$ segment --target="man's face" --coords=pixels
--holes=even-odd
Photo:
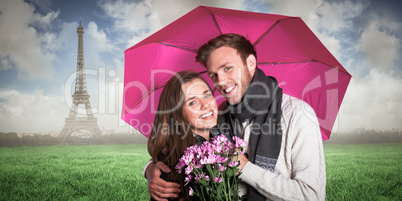
[[[210,55],[206,63],[206,66],[208,71],[208,75],[212,80],[217,90],[226,98],[228,102],[232,105],[236,104],[240,102],[244,94],[251,82],[253,69],[244,64],[241,58],[236,49],[229,47],[223,46],[213,51]],[[247,63],[249,62],[247,58]]]

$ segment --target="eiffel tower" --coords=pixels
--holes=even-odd
[[[75,88],[74,94],[72,96],[73,100],[73,104],[68,117],[65,120],[65,124],[60,134],[61,142],[62,144],[66,144],[66,139],[74,132],[80,130],[86,130],[90,132],[97,138],[102,135],[101,131],[98,126],[96,117],[93,115],[89,99],[90,95],[88,94],[87,89],[84,68],[84,61],[83,40],[84,28],[81,24],[81,18],[80,20],[80,24],[77,29],[78,39],[77,67],[76,77]],[[78,117],[77,112],[79,104],[84,104],[86,112],[86,117]]]

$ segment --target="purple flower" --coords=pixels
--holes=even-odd
[[[225,185],[227,184],[222,181],[235,177],[235,182],[237,178],[234,174],[230,175],[223,173],[229,169],[232,169],[239,165],[239,161],[231,161],[232,154],[236,156],[238,151],[242,151],[246,145],[245,141],[238,137],[233,137],[233,142],[228,140],[223,134],[215,137],[210,141],[206,141],[199,145],[190,146],[185,150],[183,155],[179,160],[175,167],[180,174],[184,172],[185,176],[185,186],[190,183],[200,185],[200,188],[209,191],[214,192],[216,191],[214,183],[221,183]],[[195,189],[189,188],[189,195],[199,195],[199,188]],[[216,175],[213,180],[209,175],[213,174]],[[204,178],[205,178],[204,182],[198,182]],[[232,187],[230,187],[229,192],[232,192]]]
[[[195,161],[194,164],[193,164],[195,169],[199,169],[199,168],[203,167],[203,163],[202,165],[200,161]]]
[[[233,140],[235,143],[237,148],[243,148],[244,150],[245,146],[246,148],[247,142],[240,138],[236,136],[235,137],[234,135]]]
[[[185,168],[185,173],[186,175],[190,175],[190,174],[193,169],[194,168],[190,165]]]
[[[237,161],[232,161],[228,163],[229,168],[230,167],[234,167],[238,165],[240,163]]]
[[[186,177],[184,181],[187,182],[183,185],[185,186],[189,184],[188,183],[191,181],[192,177],[191,175],[188,175],[188,177]]]
[[[199,180],[203,178],[204,176],[205,178],[205,173],[201,173],[203,174],[196,174],[195,180]]]
[[[223,163],[229,160],[229,157],[223,156],[218,156],[216,160],[217,163]]]
[[[189,195],[192,196],[193,196],[193,192],[194,193],[192,188],[190,186],[189,188]]]
[[[223,181],[222,177],[215,177],[215,182],[221,183]]]
[[[200,163],[203,164],[212,164],[216,163],[218,158],[220,157],[218,156],[213,153],[209,153],[209,154],[204,155],[204,157],[200,159]]]
[[[221,153],[223,150],[223,146],[219,144],[217,145],[213,144],[215,145],[212,145],[212,149],[213,149],[215,153]]]
[[[184,154],[182,158],[180,158],[184,160],[182,161],[187,165],[189,165],[194,158],[194,149],[196,149],[195,147],[191,146],[192,147],[188,147],[184,152]],[[197,146],[196,144],[195,146]]]
[[[182,168],[186,165],[184,161],[185,160],[180,159],[179,162],[175,167],[176,170],[177,168],[177,172],[180,174],[182,172]]]
[[[219,144],[223,143],[227,141],[227,139],[225,135],[221,135],[214,137],[212,140],[213,144]]]
[[[220,164],[219,165],[219,171],[222,172],[226,169],[226,167]]]

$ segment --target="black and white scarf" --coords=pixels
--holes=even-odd
[[[264,72],[257,68],[252,81],[250,85],[247,89],[241,101],[235,105],[230,105],[227,101],[226,104],[227,104],[219,118],[220,127],[220,131],[230,139],[234,136],[242,136],[240,126],[244,122],[253,122],[250,132],[250,136],[248,144],[250,149],[249,161],[269,171],[274,172],[275,166],[280,152],[282,139],[281,118],[282,111],[281,110],[282,97],[283,93],[277,81],[274,77],[266,76]],[[267,199],[253,188],[249,186],[248,193],[248,200],[256,201],[261,200],[265,200]]]

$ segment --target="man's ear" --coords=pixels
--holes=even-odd
[[[256,57],[252,54],[250,54],[246,59],[247,69],[248,67],[249,72],[253,75],[255,71],[256,67]]]

